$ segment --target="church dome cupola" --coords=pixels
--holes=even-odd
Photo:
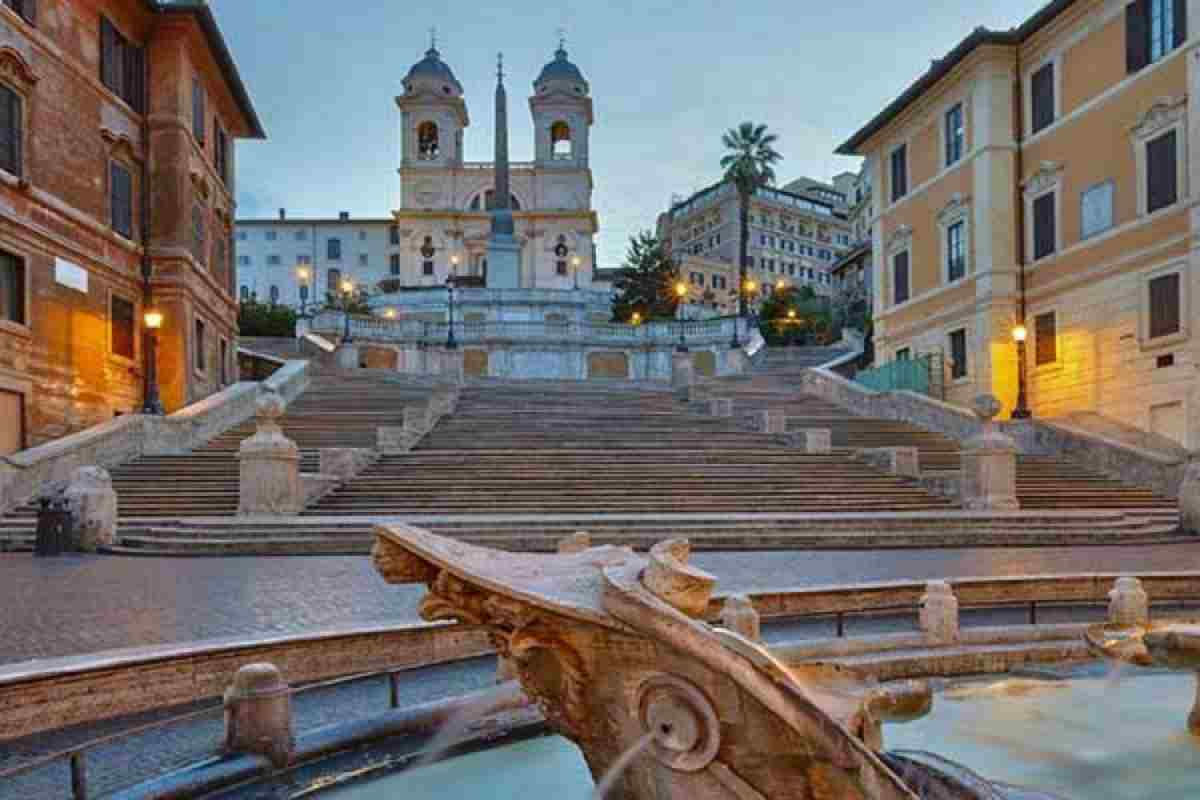
[[[587,95],[589,91],[589,86],[578,67],[568,59],[568,53],[561,44],[555,53],[555,58],[544,66],[534,85],[535,90],[538,94],[542,94],[557,90],[579,95]]]
[[[410,93],[421,90],[430,90],[447,96],[462,97],[463,88],[448,65],[442,60],[436,47],[431,46],[422,60],[413,65],[404,79],[403,83],[406,93]]]

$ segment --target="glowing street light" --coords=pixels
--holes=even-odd
[[[309,285],[312,275],[311,270],[303,265],[297,268],[296,272],[299,283],[299,292],[301,303],[301,317],[306,316],[306,304],[309,292]]]
[[[343,343],[349,343],[353,341],[351,333],[350,320],[350,303],[352,294],[354,290],[354,284],[349,278],[345,278],[340,281],[339,287],[343,295],[344,328]]]
[[[162,415],[164,411],[160,399],[157,375],[157,337],[164,321],[164,313],[153,307],[144,309],[143,322],[145,330],[145,379],[144,398],[142,413],[149,415]]]
[[[1015,406],[1011,414],[1011,419],[1028,419],[1033,415],[1027,405],[1026,384],[1026,342],[1028,334],[1027,329],[1023,323],[1018,322],[1011,332],[1017,348],[1018,370],[1018,394]]]
[[[456,253],[451,255],[451,273],[447,277],[446,282],[446,286],[448,293],[448,329],[446,345],[447,350],[453,350],[457,348],[457,344],[454,331],[454,291],[456,280],[457,269],[459,262],[459,255]]]
[[[642,320],[642,316],[640,312],[634,311],[631,317],[631,325],[637,326],[641,324]]]
[[[688,286],[684,281],[680,280],[674,285],[675,293],[679,299],[680,315],[679,327],[680,333],[680,340],[676,350],[681,353],[688,352],[685,336],[685,315],[686,299],[689,291]]]

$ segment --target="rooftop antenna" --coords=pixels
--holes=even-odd
[[[498,82],[502,83],[504,75],[503,64],[503,54],[498,52],[497,59],[497,72]]]
[[[436,51],[437,49],[437,30],[436,26],[432,26],[429,30],[430,36],[430,49]]]
[[[562,27],[557,28],[558,41],[559,39],[558,49],[564,51],[565,51],[566,35],[566,30]]]

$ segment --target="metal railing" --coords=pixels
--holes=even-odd
[[[84,743],[39,757],[14,767],[0,770],[0,786],[13,779],[60,762],[66,762],[69,766],[72,800],[87,800],[101,795],[89,792],[88,769],[88,754],[100,748],[156,731],[224,713],[223,703],[171,717],[91,740]],[[407,668],[393,668],[343,677],[304,685],[289,690],[293,697],[320,690],[386,677],[388,681],[389,709],[397,709],[400,704],[399,677]]]
[[[869,369],[856,372],[855,381],[870,389],[880,392],[905,390],[915,392],[939,399],[944,399],[944,366],[942,354],[937,352],[906,359],[900,359]]]

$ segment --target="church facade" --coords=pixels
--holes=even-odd
[[[393,212],[399,232],[400,259],[390,281],[401,288],[442,285],[452,276],[459,285],[487,286],[489,239],[497,178],[495,162],[474,162],[464,160],[464,140],[471,122],[462,86],[435,48],[431,48],[403,79],[404,93],[395,99],[401,115],[401,207]],[[591,288],[598,218],[592,207],[593,178],[589,163],[589,133],[594,120],[589,84],[561,46],[534,82],[529,107],[535,134],[534,160],[510,164],[510,200],[515,242],[520,247],[517,279],[504,288],[557,289]],[[497,137],[506,121],[497,119]]]

